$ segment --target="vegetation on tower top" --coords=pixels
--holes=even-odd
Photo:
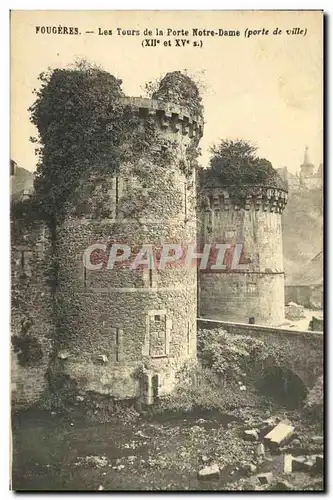
[[[257,147],[244,140],[228,140],[224,139],[217,145],[211,146],[211,154],[210,165],[206,170],[202,171],[202,180],[207,187],[220,186],[232,186],[236,189],[245,186],[264,187],[288,191],[287,185],[276,171],[268,160],[257,156]]]
[[[200,116],[203,116],[203,109],[202,100],[197,84],[187,75],[180,71],[168,72],[160,81],[158,89],[153,92],[151,97],[154,99],[177,104],[188,109],[193,113]]]

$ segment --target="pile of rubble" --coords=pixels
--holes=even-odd
[[[324,466],[324,460],[323,453],[314,453],[309,455],[305,455],[294,426],[288,419],[279,420],[279,417],[271,417],[262,421],[256,427],[244,430],[242,436],[244,440],[254,445],[254,449],[249,452],[252,454],[251,460],[245,462],[235,469],[237,471],[248,477],[247,483],[251,484],[252,489],[264,490],[268,488],[273,491],[276,490],[290,490],[295,489],[288,479],[288,475],[300,472],[305,473],[309,473],[313,476],[323,474]],[[215,462],[202,468],[198,473],[198,479],[203,480],[218,480],[222,470]],[[323,436],[312,436],[311,442],[316,450],[323,448]],[[273,457],[278,455],[283,455],[282,470],[277,472],[273,464]],[[258,470],[263,464],[272,470],[260,472]]]
[[[305,318],[304,309],[304,307],[293,302],[289,302],[287,306],[285,306],[285,317],[290,320],[298,320],[304,318]]]

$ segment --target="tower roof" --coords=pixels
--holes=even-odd
[[[309,155],[309,147],[307,146],[305,146],[304,157],[303,162],[301,166],[302,167],[312,167],[313,169],[314,165],[310,162]]]
[[[303,164],[306,165],[310,164],[309,157],[309,147],[307,146],[305,146],[305,148]]]

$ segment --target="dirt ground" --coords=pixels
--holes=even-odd
[[[311,438],[321,432],[320,424],[304,422],[297,412],[286,412],[276,407],[274,415],[283,418],[288,417],[295,426],[295,435],[299,440],[298,444],[286,446],[273,456],[266,448],[264,458],[255,456],[258,443],[247,442],[243,438],[244,429],[252,428],[271,415],[271,410],[248,408],[243,408],[224,414],[214,411],[199,412],[195,411],[190,414],[165,414],[158,416],[139,416],[133,420],[124,418],[117,421],[105,423],[90,422],[77,410],[64,414],[47,411],[33,410],[23,412],[13,417],[13,457],[12,488],[17,491],[37,490],[50,491],[109,490],[113,491],[200,490],[218,491],[229,490],[277,489],[277,482],[287,478],[290,489],[303,490],[323,490],[323,478],[321,474],[294,472],[285,476],[283,472],[283,455],[290,452],[295,456],[322,452],[322,444],[313,444]],[[202,481],[198,479],[198,471],[209,464],[217,464],[220,469],[219,479]],[[273,471],[274,481],[270,485],[258,486],[257,473]],[[252,476],[245,472],[244,466],[251,462],[257,469]]]

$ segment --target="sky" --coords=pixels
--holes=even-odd
[[[249,140],[258,146],[258,155],[269,159],[275,168],[286,166],[292,172],[296,172],[303,160],[305,146],[309,147],[309,159],[317,166],[323,159],[323,97],[322,14],[318,11],[57,11],[12,11],[11,18],[11,158],[27,170],[35,170],[36,164],[33,145],[28,138],[37,134],[29,119],[28,107],[34,102],[33,89],[39,86],[38,75],[48,68],[63,68],[73,63],[75,59],[84,57],[124,81],[122,87],[126,95],[143,96],[145,83],[156,79],[170,71],[185,70],[201,83],[205,119],[204,135],[199,145],[202,149],[201,164],[208,165],[210,146],[225,138]],[[77,27],[80,35],[48,34],[36,33],[36,27]],[[217,31],[239,30],[240,36],[212,36],[192,37],[193,28]],[[163,30],[163,36],[155,37],[161,43],[156,47],[143,47],[144,29]],[[189,31],[189,36],[167,36],[167,29]],[[140,35],[117,35],[117,29],[140,30]],[[184,47],[175,47],[175,38],[190,40]],[[303,30],[306,34],[286,34],[292,28]],[[113,35],[98,35],[99,30],[111,30]],[[245,29],[258,32],[249,37],[245,36]],[[193,41],[202,41],[202,47],[193,47]],[[164,47],[164,42],[170,40],[173,46]],[[273,35],[275,29],[281,30],[281,34]]]

